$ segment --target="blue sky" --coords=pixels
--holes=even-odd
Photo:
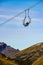
[[[17,48],[21,50],[26,48],[30,46],[39,42],[43,42],[43,3],[40,3],[40,4],[30,10],[30,14],[29,12],[31,19],[31,24],[27,27],[25,27],[21,24],[23,24],[24,14],[24,13],[14,19],[10,21],[6,24],[2,26],[0,26],[0,41],[3,42],[4,42],[11,46],[15,48]],[[13,16],[14,16],[23,10],[27,8],[28,8],[40,0],[0,0],[0,23],[4,22],[5,21]]]

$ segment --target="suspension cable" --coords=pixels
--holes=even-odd
[[[14,16],[0,24],[0,26],[5,24],[9,22],[13,19],[24,13],[25,11],[29,9],[29,10],[33,8],[42,2],[43,2],[43,0],[38,1],[37,3],[26,9]]]

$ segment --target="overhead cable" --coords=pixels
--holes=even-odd
[[[30,7],[24,10],[16,15],[5,21],[1,23],[0,22],[0,26],[5,24],[9,22],[13,19],[17,17],[22,14],[29,9],[29,10],[33,8],[42,2],[43,2],[43,0],[41,0],[39,1]]]

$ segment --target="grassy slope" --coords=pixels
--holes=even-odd
[[[33,65],[43,65],[43,56],[41,57],[32,64]]]
[[[19,64],[15,63],[16,62],[7,58],[2,54],[0,52],[0,65],[17,65]]]
[[[21,51],[17,54],[15,56],[19,55],[27,53],[25,54],[27,54],[33,51],[40,50],[42,47],[43,49],[43,42],[39,44],[40,43],[38,43],[28,48]]]
[[[18,65],[30,65],[34,62],[39,58],[42,56],[43,56],[43,41],[42,43],[34,45],[28,48],[23,50],[14,56],[12,57],[16,59],[15,60],[20,64]]]

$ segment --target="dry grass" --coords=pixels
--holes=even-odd
[[[43,56],[41,57],[35,61],[32,65],[43,65]]]
[[[7,58],[2,54],[0,54],[0,65],[18,65],[16,62]]]

